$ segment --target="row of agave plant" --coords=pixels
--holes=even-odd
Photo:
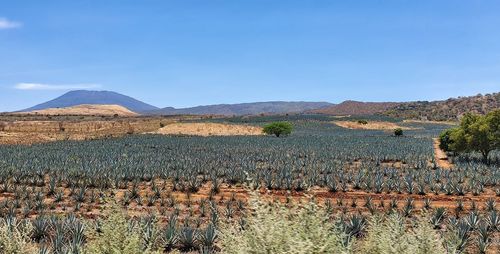
[[[215,200],[202,200],[198,206],[199,213],[193,213],[183,216],[174,201],[172,205],[177,208],[166,212],[163,221],[154,213],[144,216],[134,217],[129,220],[129,228],[141,228],[141,242],[144,247],[152,246],[166,252],[176,249],[183,251],[198,251],[202,253],[213,253],[218,251],[217,243],[219,228],[224,222],[238,220],[237,226],[244,231],[247,225],[247,216],[252,214],[252,210],[247,208],[246,204],[232,197],[221,204]],[[472,246],[476,248],[481,253],[485,253],[493,243],[495,235],[499,233],[500,227],[500,215],[497,210],[495,201],[491,199],[487,201],[483,213],[476,209],[454,215],[450,214],[444,207],[433,208],[429,201],[421,209],[422,213],[418,214],[412,212],[415,208],[412,198],[408,198],[402,207],[397,205],[397,201],[391,201],[386,210],[374,210],[375,204],[368,197],[362,205],[374,215],[381,213],[398,214],[410,224],[416,216],[426,216],[430,224],[436,229],[445,230],[452,234],[455,241],[455,253],[459,253]],[[89,230],[97,233],[101,232],[104,223],[103,218],[92,220],[84,219],[71,213],[67,216],[41,215],[31,219],[20,219],[7,213],[0,222],[0,225],[6,225],[10,228],[17,227],[25,227],[29,224],[30,231],[28,237],[40,246],[40,253],[79,253],[88,241]],[[368,224],[368,214],[346,212],[339,200],[335,206],[329,199],[322,206],[325,212],[330,215],[330,223],[337,223],[337,227],[343,229],[346,247],[353,239],[363,237]],[[463,209],[463,203],[459,203],[456,209]],[[317,202],[313,199],[305,202]],[[295,206],[293,202],[286,205]]]
[[[61,174],[48,170],[26,171],[11,169],[0,170],[0,193],[10,193],[24,190],[29,187],[36,188],[45,188],[48,196],[61,195],[61,188],[68,188],[72,194],[84,192],[88,189],[124,189],[131,188],[137,191],[139,183],[170,180],[173,190],[189,193],[194,193],[200,190],[205,184],[210,183],[213,192],[217,192],[223,184],[235,185],[246,183],[250,176],[254,188],[265,188],[271,190],[303,191],[315,186],[326,188],[331,192],[345,192],[362,191],[378,194],[385,193],[389,194],[448,195],[463,196],[469,194],[480,196],[488,189],[492,189],[500,197],[499,181],[500,171],[498,167],[472,164],[457,164],[457,168],[450,170],[445,170],[438,168],[393,168],[373,163],[366,163],[358,165],[340,164],[333,163],[327,167],[320,168],[280,169],[275,169],[264,167],[250,174],[244,170],[236,168],[230,168],[215,170],[208,172],[169,170],[163,171],[161,175],[146,174],[136,177],[128,176],[124,174],[98,174],[94,172],[79,171],[71,173]]]
[[[174,208],[178,204],[177,198],[182,195],[186,197],[182,200],[187,200],[188,209],[193,201],[192,194],[198,190],[194,186],[181,184],[170,180],[155,180],[150,182],[124,181],[110,182],[108,186],[97,187],[85,180],[77,181],[70,180],[65,184],[59,185],[54,176],[36,184],[26,184],[22,181],[16,182],[9,180],[0,185],[0,194],[6,197],[0,203],[0,215],[6,215],[13,216],[20,213],[24,217],[28,217],[34,214],[40,214],[61,209],[66,212],[71,208],[75,212],[85,213],[101,205],[109,198],[120,200],[124,206],[134,205],[147,207]],[[376,206],[374,199],[381,195],[366,195],[363,207],[371,210],[377,207],[382,208],[386,206],[397,208],[401,198],[407,195],[387,194]],[[416,196],[423,201],[424,207],[430,208],[434,198],[439,200],[439,196],[429,196],[421,191],[409,192],[403,192],[416,194],[409,196],[406,200],[408,210],[407,214],[411,213]],[[213,201],[219,195],[221,203],[225,193],[220,193],[223,185],[214,178],[211,183],[206,185],[208,193],[208,200]],[[337,204],[341,207],[359,207],[358,200],[347,192],[336,195]],[[457,213],[463,212],[464,200],[459,197],[453,197],[456,201]],[[491,210],[495,208],[495,198],[490,196],[483,207]],[[237,200],[235,193],[231,194],[230,201],[238,204],[238,210],[242,210],[243,204],[241,200]],[[328,187],[329,192],[344,191],[332,185],[336,180],[330,180]],[[473,198],[470,202],[471,210],[479,210],[479,206]],[[355,178],[349,186],[355,185],[349,189],[356,189],[357,182]],[[383,201],[392,198],[390,205],[386,205]],[[202,198],[200,208],[204,212],[204,200]],[[254,188],[258,185],[252,181],[248,184]],[[124,193],[120,198],[115,197],[118,192]],[[409,189],[408,179],[406,179],[406,189]],[[186,194],[182,194],[180,190],[184,190]],[[375,190],[375,194],[382,192]]]
[[[322,127],[306,135],[293,135],[285,139],[262,137],[215,137],[209,138],[189,137],[135,136],[118,139],[77,142],[60,142],[29,146],[0,146],[0,189],[9,190],[15,185],[43,186],[76,188],[84,186],[91,188],[123,188],[135,183],[160,179],[171,179],[176,189],[187,192],[195,192],[205,183],[211,181],[215,187],[223,183],[234,185],[245,183],[249,177],[260,186],[270,189],[301,191],[313,186],[328,187],[332,192],[341,191],[345,192],[360,190],[376,193],[388,193],[465,195],[469,194],[480,195],[488,188],[498,189],[499,164],[486,165],[475,161],[460,163],[452,170],[440,170],[434,160],[431,138],[416,137],[394,138],[380,132],[343,130],[331,127]]]

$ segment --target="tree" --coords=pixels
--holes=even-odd
[[[457,153],[477,151],[481,153],[485,162],[487,162],[489,153],[496,149],[500,149],[500,110],[495,110],[484,116],[481,116],[469,113],[464,115],[462,119],[459,127],[447,130],[440,134],[440,140],[441,142],[440,147],[446,151],[452,151]]]
[[[453,132],[456,129],[449,129],[442,132],[439,137],[439,148],[445,151],[450,151],[450,145],[451,145],[453,141],[452,142],[451,136]]]
[[[293,127],[291,123],[287,122],[276,122],[265,125],[263,130],[265,134],[271,135],[275,135],[276,137],[285,136],[291,134]]]
[[[397,136],[402,136],[403,134],[403,130],[400,128],[396,128],[394,131],[394,135]]]

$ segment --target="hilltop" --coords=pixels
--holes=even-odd
[[[65,93],[61,96],[54,99],[21,111],[33,111],[54,108],[63,108],[81,105],[118,105],[126,108],[131,111],[139,113],[145,111],[159,109],[156,107],[145,103],[125,95],[110,91],[98,91],[76,90]]]
[[[494,94],[478,95],[474,96],[453,98],[441,101],[434,101],[430,102],[426,101],[422,101],[402,103],[398,104],[382,113],[388,116],[409,119],[440,121],[458,120],[464,113],[470,112],[478,114],[485,114],[495,109],[500,108],[500,93],[492,93]]]
[[[157,110],[150,111],[146,113],[160,115],[213,115],[251,115],[267,113],[268,114],[301,113],[309,110],[327,107],[333,105],[333,104],[325,102],[294,102],[273,101],[269,102],[242,103],[238,104],[220,104],[177,109],[175,108],[169,107]]]
[[[398,103],[390,102],[363,102],[348,100],[336,105],[332,105],[332,106],[314,110],[311,110],[310,113],[324,114],[333,115],[369,115],[383,112],[392,107],[398,105]]]
[[[51,115],[87,115],[110,116],[137,116],[138,114],[122,106],[118,105],[93,105],[83,104],[81,105],[73,106],[69,107],[57,108],[50,108],[46,109],[29,111],[25,112],[21,112],[18,114],[28,114]]]

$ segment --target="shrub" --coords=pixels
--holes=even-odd
[[[442,132],[439,137],[439,142],[440,140],[439,147],[444,151],[450,151],[450,148],[452,143],[451,134],[453,133],[454,129],[449,129]]]
[[[155,252],[151,250],[141,242],[141,229],[136,225],[130,225],[123,211],[115,204],[114,204],[111,210],[108,218],[103,221],[99,228],[92,229],[88,236],[89,241],[84,252],[90,254],[131,254],[154,253],[161,253],[159,252]]]
[[[403,134],[403,130],[400,128],[396,128],[394,131],[394,135],[397,136],[402,136]]]
[[[250,202],[253,212],[248,218],[243,230],[235,223],[224,225],[221,230],[221,241],[222,253],[234,254],[245,253],[313,253],[341,253],[347,251],[348,247],[343,247],[343,241],[345,234],[338,229],[326,223],[327,219],[315,204],[311,203],[302,208],[287,208],[280,204],[267,205],[253,196]]]
[[[26,254],[37,253],[37,249],[30,239],[32,228],[31,223],[27,223],[19,222],[14,218],[9,218],[5,219],[1,219],[0,224],[0,253],[19,254]]]
[[[364,233],[364,218],[360,216],[354,216],[346,222],[345,218],[330,222],[324,210],[318,207],[313,201],[298,207],[287,207],[281,204],[268,204],[261,201],[254,195],[250,200],[251,214],[245,221],[244,225],[233,223],[227,223],[221,226],[221,238],[220,242],[222,253],[253,253],[257,254],[272,253],[359,253],[378,254],[383,253],[392,254],[435,254],[446,253],[443,241],[438,231],[434,230],[427,217],[423,216],[412,222],[406,223],[403,217],[396,213],[389,215],[374,215],[370,220],[369,229]],[[353,220],[360,222],[353,224]]]
[[[291,123],[287,122],[276,122],[265,125],[263,130],[265,134],[271,135],[275,135],[276,137],[285,136],[291,134],[293,127]]]
[[[439,234],[433,230],[432,226],[426,219],[421,219],[416,222],[413,228],[408,229],[405,225],[404,220],[401,216],[396,213],[385,218],[378,216],[372,216],[366,238],[358,244],[359,248],[359,253],[376,254],[383,253],[406,254],[424,254],[445,253],[443,242]]]

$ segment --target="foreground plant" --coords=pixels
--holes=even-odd
[[[348,253],[351,246],[344,246],[343,241],[345,234],[338,228],[333,226],[333,223],[329,223],[328,219],[318,207],[314,203],[310,203],[301,208],[296,207],[289,209],[279,204],[267,204],[253,196],[250,202],[252,213],[246,220],[246,224],[243,230],[235,223],[231,223],[224,225],[221,233],[221,242],[222,252],[230,254],[253,253],[257,254],[264,253]]]
[[[31,223],[20,222],[14,218],[0,219],[0,253],[19,254],[27,254],[36,253],[37,249],[31,241],[30,236],[32,229]]]
[[[414,254],[429,254],[446,253],[440,235],[435,231],[430,223],[423,219],[419,219],[413,226],[409,228],[405,225],[404,218],[398,214],[394,213],[385,218],[378,216],[373,216],[370,221],[370,225],[366,236],[360,244],[359,253],[375,254],[384,253],[405,254],[403,253]]]
[[[124,213],[117,205],[113,205],[109,215],[102,223],[99,228],[96,228],[89,233],[87,247],[84,252],[90,254],[131,254],[154,253],[161,253],[160,251],[156,252],[150,249],[141,242],[141,229],[136,225],[130,225]]]

